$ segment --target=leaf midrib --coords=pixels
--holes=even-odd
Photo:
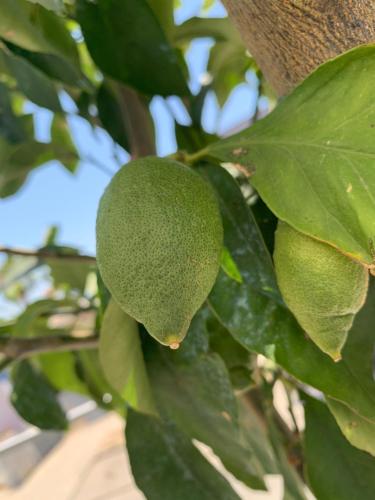
[[[264,145],[280,147],[308,147],[325,150],[332,152],[337,152],[341,153],[354,154],[368,157],[375,160],[375,151],[371,153],[365,152],[365,151],[347,148],[342,147],[332,146],[325,144],[306,142],[286,141],[264,140],[257,140],[246,138],[242,138],[237,141],[233,141],[234,148],[237,144],[256,145]],[[238,158],[240,163],[241,157]],[[225,143],[224,145],[225,149],[226,149]],[[221,150],[218,147],[217,150]]]

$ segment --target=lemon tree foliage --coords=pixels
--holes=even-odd
[[[0,6],[0,198],[7,198],[26,188],[30,172],[54,160],[72,176],[81,168],[98,168],[96,157],[87,158],[77,146],[72,123],[76,119],[112,144],[115,158],[130,158],[113,173],[97,207],[97,256],[82,255],[76,247],[64,245],[55,226],[48,229],[38,249],[30,251],[1,247],[0,286],[3,300],[16,306],[17,315],[0,318],[0,369],[12,381],[11,403],[25,421],[42,429],[67,430],[69,423],[62,404],[64,391],[94,400],[100,408],[117,412],[126,421],[125,442],[136,484],[149,499],[237,499],[268,489],[265,474],[282,475],[285,499],[334,499],[373,498],[375,461],[375,387],[373,369],[375,305],[374,263],[375,247],[375,181],[374,46],[359,47],[320,66],[266,117],[241,132],[222,139],[204,129],[206,100],[214,96],[221,110],[232,92],[252,71],[258,82],[257,99],[274,98],[260,71],[229,19],[209,17],[212,2],[202,2],[201,13],[175,25],[174,14],[179,2],[154,0],[4,0]],[[173,122],[177,149],[170,157],[157,158],[155,138],[164,133],[150,112],[155,97],[164,102]],[[195,81],[187,63],[191,44],[202,38],[211,39],[204,84]],[[52,116],[45,140],[37,133],[40,107]],[[289,402],[281,410],[276,395],[281,389]],[[176,107],[187,117],[180,122]]]

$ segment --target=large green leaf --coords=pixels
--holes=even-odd
[[[207,462],[185,434],[176,429],[171,423],[167,423],[155,417],[129,410],[126,427],[126,442],[133,474],[137,485],[144,493],[148,500],[189,500],[193,499],[206,500],[218,499],[223,500],[238,500],[239,498],[224,478]]]
[[[121,109],[117,95],[112,90],[109,84],[104,81],[100,87],[99,87],[97,95],[97,100],[98,114],[102,125],[110,135],[114,141],[121,145],[125,150],[129,151],[129,143],[128,134],[125,121],[130,118],[124,116],[125,110]]]
[[[352,445],[375,456],[375,423],[361,417],[347,406],[338,401],[328,398],[327,403],[328,407],[335,418],[342,432]]]
[[[11,402],[19,414],[28,422],[42,429],[52,429],[63,430],[67,428],[68,424],[64,413],[57,399],[56,392],[42,373],[39,372],[29,361],[23,360],[18,363],[12,371],[13,389],[11,396]]]
[[[215,188],[222,214],[224,231],[224,242],[237,266],[243,280],[250,284],[258,292],[281,303],[281,299],[278,290],[272,265],[272,261],[250,209],[249,209],[238,185],[231,175],[222,168],[214,165],[208,165],[201,170]]]
[[[374,331],[375,311],[375,283],[373,278],[370,283],[369,294],[365,308],[356,318],[355,322],[343,350],[343,361],[356,379],[367,392],[374,402],[375,387],[375,382],[373,372],[373,356],[375,345]],[[327,401],[328,406],[335,418],[343,433],[351,444],[372,454],[375,455],[375,424],[361,417],[346,406],[339,402],[328,398]]]
[[[56,352],[43,354],[38,356],[38,361],[42,371],[54,388],[60,390],[73,392],[89,396],[90,394],[85,384],[79,377],[77,371],[77,361],[75,353],[67,351],[65,352]]]
[[[152,413],[156,413],[153,401],[149,383],[144,363],[137,322],[125,313],[121,309],[113,299],[106,309],[103,319],[100,336],[99,355],[103,371],[108,381],[129,405],[141,411]]]
[[[365,499],[373,499],[375,488],[375,458],[370,455],[351,446],[342,434],[333,418],[324,404],[318,401],[308,398],[305,405],[306,426],[305,435],[305,453],[307,474],[313,492],[319,500],[329,500],[338,499],[342,500]]]
[[[60,55],[41,53],[30,51],[8,42],[7,45],[11,51],[27,60],[44,73],[54,80],[58,80],[70,86],[78,87],[88,92],[93,92],[94,88],[88,79],[84,74],[76,62],[73,62]]]
[[[238,283],[221,270],[209,298],[209,302],[216,315],[238,342],[248,349],[264,355],[272,359],[298,379],[319,389],[333,398],[343,401],[362,416],[375,421],[375,392],[368,391],[367,382],[355,374],[348,353],[344,349],[342,362],[335,363],[318,349],[305,335],[289,311],[279,303],[272,276],[273,272],[272,265],[255,222],[238,186],[231,176],[223,169],[211,166],[205,169],[218,194],[222,209],[225,244],[230,251],[243,278],[243,283]],[[372,307],[372,300],[369,299],[357,318],[349,338],[354,337],[357,329]],[[241,224],[241,220],[248,222]]]
[[[173,362],[173,356],[169,356],[162,351],[158,357],[156,352],[147,364],[155,396],[161,413],[174,422],[190,436],[209,445],[219,457],[226,468],[247,485],[256,489],[265,489],[260,468],[250,449],[242,442],[238,425],[237,405],[228,373],[224,364],[218,355],[214,354],[201,355],[189,364],[179,364]]]
[[[61,110],[61,108],[56,89],[53,84],[47,76],[31,64],[26,60],[13,54],[9,51],[0,51],[0,57],[2,58],[10,73],[16,80],[18,89],[31,101],[38,105],[49,109],[56,112]]]
[[[188,92],[181,64],[176,52],[170,46],[151,8],[145,0],[129,0],[125,3],[121,0],[99,0],[94,3],[87,0],[78,0],[77,15],[83,31],[88,48],[94,60],[102,71],[108,75],[134,87],[138,90],[150,95],[159,94],[164,96],[172,94],[186,95]]]
[[[210,146],[208,153],[223,161],[231,161],[245,166],[251,174],[251,182],[276,215],[300,231],[331,244],[357,259],[369,264],[373,262],[375,226],[375,171],[373,167],[375,159],[375,110],[374,105],[375,47],[366,46],[357,48],[321,66],[309,77],[267,117],[243,132]]]
[[[26,0],[2,0],[1,5],[0,30],[0,36],[5,39],[29,50],[40,52],[54,53],[55,49],[51,43],[45,38],[43,33],[39,28],[32,23],[29,16],[30,6]]]

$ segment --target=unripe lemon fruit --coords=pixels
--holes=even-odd
[[[176,348],[184,337],[194,314],[205,300],[215,281],[219,268],[223,236],[223,229],[217,201],[213,190],[203,178],[189,167],[172,160],[149,157],[133,161],[123,167],[113,178],[104,193],[100,202],[97,219],[97,262],[104,282],[118,303],[126,313],[145,325],[151,335],[163,344]]]
[[[280,221],[276,233],[274,259],[277,281],[284,300],[302,327],[319,348],[337,361],[341,359],[341,351],[353,322],[355,315],[365,302],[368,286],[368,271],[363,265],[346,256],[327,244],[312,238],[297,231],[287,224]]]

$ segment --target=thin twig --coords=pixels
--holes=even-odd
[[[72,351],[84,349],[92,349],[97,348],[99,339],[98,335],[93,335],[81,338],[61,335],[61,336],[38,337],[28,338],[10,337],[0,336],[0,351],[6,358],[2,363],[9,359],[7,365],[11,361],[22,359],[33,355],[51,352]]]
[[[87,255],[77,254],[71,254],[58,252],[44,249],[33,251],[23,249],[6,247],[7,246],[0,246],[0,253],[4,253],[8,255],[17,255],[27,257],[34,257],[50,259],[80,261],[96,263],[95,257]]]

